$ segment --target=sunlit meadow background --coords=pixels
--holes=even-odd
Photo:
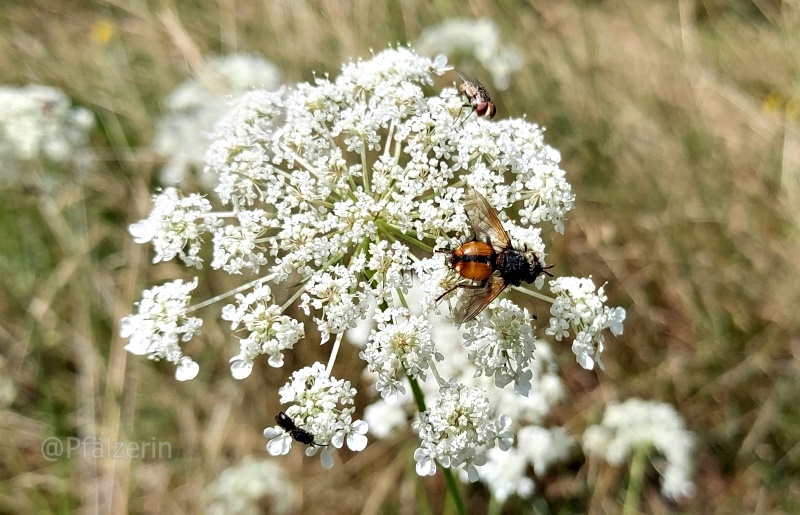
[[[55,191],[35,187],[35,181],[2,185],[0,207],[0,374],[11,380],[16,394],[0,414],[0,512],[68,512],[80,507],[105,512],[199,512],[204,490],[224,469],[246,457],[267,458],[262,433],[279,409],[277,391],[292,370],[328,355],[310,339],[288,354],[284,370],[261,366],[243,383],[231,379],[226,359],[239,349],[226,326],[206,315],[202,336],[191,343],[190,351],[204,367],[198,380],[177,384],[173,367],[126,354],[117,326],[144,288],[187,273],[173,262],[151,267],[151,248],[133,244],[126,227],[146,215],[162,164],[150,147],[166,95],[210,55],[244,51],[260,53],[280,66],[287,83],[312,79],[312,71],[336,73],[342,61],[394,43],[416,40],[424,28],[452,18],[492,18],[507,41],[522,50],[525,64],[505,92],[494,91],[499,118],[523,115],[547,127],[547,141],[562,152],[563,164],[577,197],[564,237],[549,240],[557,274],[587,276],[608,284],[609,304],[628,309],[624,336],[608,340],[604,373],[582,370],[566,345],[556,346],[570,398],[553,412],[551,423],[565,425],[575,435],[599,419],[608,401],[640,397],[674,404],[697,437],[695,497],[678,505],[663,500],[655,471],[647,474],[639,507],[644,513],[800,511],[800,321],[800,244],[800,4],[789,0],[579,1],[444,0],[434,2],[178,0],[113,1],[7,0],[0,4],[0,85],[46,84],[60,88],[98,117],[92,143],[99,162],[86,177],[63,177]],[[294,513],[366,513],[439,513],[446,500],[442,475],[422,480],[414,473],[415,436],[409,432],[344,457],[330,472],[297,450],[280,460],[296,489],[289,500]],[[537,481],[540,512],[618,512],[625,501],[628,470],[595,463],[590,468],[577,448],[570,462]],[[44,438],[95,435],[115,441],[171,441],[173,459],[44,460],[39,449]],[[201,276],[200,299],[228,290],[231,285],[221,273]],[[350,348],[333,372],[358,384],[360,361]],[[475,484],[464,489],[470,512],[485,512],[489,494]],[[453,83],[455,75],[442,78],[439,88]],[[542,319],[548,308],[532,303]]]

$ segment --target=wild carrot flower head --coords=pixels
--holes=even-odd
[[[291,481],[289,471],[283,468],[277,460],[257,460],[248,457],[224,470],[209,484],[203,489],[202,496],[208,515],[220,515],[234,513],[258,513],[263,510],[262,506],[268,503],[271,513],[280,514],[291,514],[292,502],[298,487]]]
[[[33,163],[57,169],[69,168],[73,171],[87,170],[94,157],[89,145],[89,135],[95,124],[93,114],[86,109],[72,106],[72,102],[64,92],[56,88],[42,85],[28,85],[23,87],[0,86],[0,158],[3,163],[3,172],[0,176],[2,182],[26,181],[27,165]],[[69,176],[71,182],[75,180],[75,174]]]
[[[292,381],[280,394],[288,415],[320,444],[308,447],[310,453],[322,452],[323,464],[333,463],[327,453],[345,441],[352,450],[363,448],[366,424],[353,418],[352,397],[356,391],[329,376],[343,335],[366,316],[368,301],[377,303],[376,327],[362,353],[367,368],[378,376],[378,390],[389,401],[404,393],[403,381],[424,379],[430,370],[438,385],[438,398],[419,418],[418,428],[422,439],[417,471],[431,474],[436,464],[462,466],[474,480],[474,466],[483,462],[483,451],[496,445],[509,446],[506,418],[495,414],[484,389],[451,382],[436,372],[437,344],[433,329],[423,318],[441,308],[433,301],[458,279],[435,250],[451,245],[470,228],[462,203],[467,185],[482,193],[497,212],[515,245],[534,250],[544,266],[546,251],[538,225],[547,223],[563,233],[566,213],[573,205],[573,195],[559,164],[560,154],[544,143],[542,129],[520,118],[488,122],[471,115],[455,87],[445,87],[434,95],[434,77],[450,70],[444,58],[428,59],[401,47],[344,65],[336,79],[325,76],[274,92],[255,91],[245,95],[218,129],[206,159],[206,171],[218,177],[215,201],[169,189],[154,198],[155,208],[148,218],[130,228],[138,243],[153,241],[156,261],[178,258],[191,268],[205,265],[199,246],[209,244],[214,248],[210,268],[255,277],[227,297],[237,294],[221,313],[242,341],[230,364],[233,376],[242,380],[252,373],[262,353],[271,367],[281,367],[284,353],[302,343],[302,324],[284,311],[294,303],[316,324],[322,343],[334,340],[328,366],[317,364],[304,372],[311,383]],[[489,308],[492,321],[472,320],[464,350],[481,373],[493,377],[497,388],[511,383],[523,395],[531,386],[534,342],[531,313],[503,300]],[[277,429],[270,431],[270,452],[282,453],[291,439]],[[412,306],[406,299],[416,274],[426,295],[422,302]],[[157,357],[165,353],[160,339],[148,342],[148,354]],[[280,306],[271,295],[278,287],[289,291],[289,299]],[[506,211],[514,210],[523,226],[513,223]],[[147,334],[160,335],[157,318]],[[543,276],[533,286],[545,286]]]
[[[643,452],[652,457],[656,455],[663,457],[666,463],[660,470],[662,477],[662,492],[667,498],[678,499],[693,495],[694,485],[691,480],[692,458],[695,442],[694,435],[685,428],[685,423],[674,407],[668,404],[633,398],[623,402],[609,405],[606,409],[601,424],[588,427],[583,437],[583,446],[586,453],[602,457],[611,464],[618,466],[628,461],[635,452]]]

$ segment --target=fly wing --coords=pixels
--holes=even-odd
[[[474,81],[477,87],[479,96],[482,96],[481,101],[488,102],[492,102],[491,96],[489,94],[487,89],[476,79],[474,79]]]
[[[497,253],[512,247],[510,239],[502,225],[494,210],[487,200],[473,188],[468,188],[467,191],[464,204],[466,214],[475,233],[476,240],[485,242],[493,246]]]
[[[466,285],[462,287],[454,317],[455,323],[460,324],[468,322],[476,317],[504,290],[508,283],[502,277],[496,270],[484,284]]]

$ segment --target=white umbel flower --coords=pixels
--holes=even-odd
[[[283,351],[293,348],[294,344],[304,336],[304,329],[302,324],[288,316],[282,315],[280,307],[271,303],[272,299],[270,286],[259,283],[250,294],[236,294],[237,304],[226,305],[222,311],[222,318],[231,322],[232,329],[236,330],[241,323],[250,334],[240,341],[240,352],[230,360],[232,375],[239,380],[249,376],[252,370],[254,358],[264,353],[269,356],[268,364],[273,367],[282,367],[284,363]]]
[[[360,353],[360,357],[367,362],[369,371],[377,375],[376,388],[388,404],[394,404],[400,395],[406,392],[402,382],[407,374],[414,378],[425,379],[425,373],[431,359],[441,359],[441,355],[436,353],[430,332],[431,324],[423,317],[413,316],[407,308],[390,308],[384,311],[376,310],[374,318],[378,325],[378,329],[372,331],[365,349]]]
[[[215,225],[215,221],[205,217],[212,209],[209,201],[199,194],[184,196],[174,188],[168,188],[160,194],[153,196],[154,205],[148,217],[130,226],[129,231],[137,244],[152,242],[155,252],[153,263],[170,260],[177,256],[188,266],[202,268],[203,259],[198,256],[202,243],[202,235]]]
[[[357,289],[357,280],[353,271],[340,265],[331,268],[330,273],[314,274],[306,287],[306,292],[301,297],[301,307],[308,316],[311,307],[322,312],[322,316],[315,319],[321,332],[321,343],[327,342],[331,334],[337,334],[355,326],[366,310],[365,294]]]
[[[188,316],[187,310],[191,297],[191,293],[198,285],[197,277],[193,282],[188,283],[178,280],[145,290],[138,304],[138,313],[126,316],[121,321],[120,336],[130,340],[125,349],[134,354],[147,355],[149,359],[156,360],[164,359],[177,365],[176,377],[182,381],[194,378],[200,370],[197,364],[182,354],[180,343],[189,341],[199,331],[202,324],[202,319]]]
[[[622,334],[624,321],[626,314],[622,307],[610,308],[604,305],[607,300],[602,286],[595,292],[596,287],[590,278],[560,277],[550,281],[550,289],[557,296],[550,310],[551,317],[545,333],[560,341],[572,331],[575,336],[572,348],[579,364],[586,369],[593,369],[596,363],[603,370],[601,358],[604,347],[604,339],[603,330],[608,329],[616,336]]]
[[[527,310],[519,307],[506,298],[487,308],[488,315],[479,323],[471,323],[464,336],[464,346],[469,352],[469,359],[474,363],[477,373],[482,373],[488,376],[494,376],[496,386],[501,389],[513,381],[515,390],[522,395],[527,396],[531,386],[532,373],[529,366],[533,358],[536,342],[530,322],[531,317]]]
[[[508,431],[511,421],[504,415],[495,419],[485,392],[481,388],[469,387],[452,381],[440,388],[438,397],[419,418],[413,425],[421,440],[420,446],[415,452],[416,468],[419,475],[433,475],[436,471],[436,462],[447,468],[463,468],[467,473],[470,481],[477,481],[478,475],[476,467],[485,463],[487,450],[498,444],[502,450],[508,450],[513,440],[513,434]]]
[[[282,313],[293,304],[314,320],[322,344],[334,340],[327,366],[318,363],[294,373],[279,393],[286,408],[277,426],[265,429],[270,454],[286,454],[296,440],[307,444],[307,455],[319,454],[325,468],[333,465],[333,449],[345,446],[357,452],[366,446],[367,423],[355,419],[351,383],[330,376],[344,335],[367,316],[369,300],[380,306],[361,356],[378,377],[376,387],[386,400],[396,400],[410,378],[415,388],[431,373],[435,398],[414,425],[422,441],[415,454],[418,474],[433,474],[439,466],[460,468],[473,482],[489,448],[509,449],[513,440],[508,416],[495,417],[494,401],[522,417],[541,418],[564,393],[549,360],[537,361],[531,314],[501,298],[490,309],[489,325],[470,328],[466,353],[451,323],[447,341],[441,341],[426,317],[437,312],[436,299],[463,278],[449,268],[440,251],[473,228],[465,210],[465,192],[472,188],[484,195],[507,230],[514,245],[535,252],[543,261],[546,254],[540,225],[549,224],[559,233],[575,199],[560,164],[561,155],[545,143],[543,129],[523,119],[489,120],[463,115],[464,99],[453,86],[431,95],[434,78],[449,69],[444,58],[429,59],[404,48],[392,48],[366,59],[346,63],[337,77],[326,76],[271,92],[255,91],[245,94],[218,128],[207,156],[207,171],[219,178],[214,199],[168,190],[156,197],[153,214],[130,229],[138,242],[153,242],[156,262],[176,258],[193,267],[202,265],[200,256],[213,255],[211,267],[232,275],[253,274],[256,280],[187,310],[238,294],[234,302],[223,309],[223,318],[244,333],[230,367],[235,378],[251,374],[256,357],[265,353],[270,366],[281,366],[284,352],[294,347],[303,334],[301,324]],[[619,333],[624,313],[597,308],[605,319],[595,328],[592,320],[566,316],[579,308],[571,289],[561,284],[566,300],[559,299],[559,316],[575,334],[581,364],[592,367],[602,351],[601,327]],[[409,301],[413,274],[420,276],[426,296],[421,302]],[[439,351],[451,342],[458,351],[454,364],[438,363]],[[290,295],[283,305],[276,305],[271,293],[281,287]],[[524,403],[508,401],[504,393],[521,398],[511,390],[529,395]],[[191,362],[181,362],[182,376],[197,372]],[[521,213],[522,226],[509,220],[509,212]],[[214,252],[200,253],[202,243],[211,243]],[[586,292],[581,301],[596,307]],[[544,275],[532,287],[543,288]]]
[[[694,435],[685,428],[685,423],[672,405],[634,398],[618,404],[614,403],[607,407],[600,425],[590,426],[585,432],[583,438],[583,447],[586,454],[600,456],[613,465],[618,466],[628,461],[634,452],[640,451],[663,456],[666,461],[666,467],[660,471],[662,475],[662,493],[671,500],[692,496],[695,487],[691,480],[692,458],[695,441]]]
[[[284,411],[299,429],[301,428],[313,436],[314,441],[306,450],[307,456],[313,456],[319,452],[323,468],[330,468],[334,465],[333,450],[346,444],[351,451],[361,451],[366,447],[368,426],[363,420],[353,420],[355,389],[351,387],[350,382],[328,376],[324,365],[316,363],[310,367],[307,367],[293,373],[291,378],[279,391],[282,404],[293,404]],[[265,428],[264,434],[269,440],[266,448],[271,455],[280,455],[288,453],[292,444],[292,436],[279,426]]]

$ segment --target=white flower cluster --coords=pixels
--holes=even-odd
[[[425,28],[415,46],[420,53],[432,55],[440,53],[466,61],[474,60],[490,73],[494,84],[499,90],[508,89],[511,74],[523,68],[523,56],[516,47],[503,42],[499,29],[492,20],[484,18],[479,20],[465,19],[452,19],[435,26]]]
[[[413,427],[418,433],[421,441],[420,446],[414,453],[417,473],[422,476],[436,474],[436,461],[445,467],[462,467],[467,473],[470,481],[477,481],[479,477],[476,467],[485,464],[485,451],[497,445],[504,451],[509,449],[513,441],[513,434],[509,430],[511,423],[510,418],[504,415],[495,420],[494,414],[484,390],[460,384],[453,380],[440,388],[438,396],[428,408],[419,415],[419,420],[414,422]]]
[[[252,210],[238,214],[239,225],[225,225],[217,228],[214,232],[214,256],[211,264],[212,268],[222,269],[230,274],[241,274],[243,269],[248,269],[254,274],[259,272],[261,266],[266,264],[268,260],[264,253],[264,248],[260,243],[260,239],[269,227],[273,226],[269,218],[263,210]]]
[[[384,311],[376,310],[373,319],[377,324],[377,330],[372,331],[365,349],[360,353],[360,357],[366,361],[369,371],[377,375],[376,388],[389,405],[397,402],[399,395],[405,393],[405,388],[402,383],[405,379],[405,373],[414,378],[425,379],[425,372],[432,358],[441,360],[442,356],[436,352],[430,333],[431,324],[423,317],[413,315],[407,308],[390,308]]]
[[[21,171],[17,169],[22,162],[39,161],[50,163],[75,165],[79,168],[86,168],[93,157],[89,144],[89,133],[94,127],[94,118],[91,112],[84,108],[72,107],[70,99],[59,89],[41,85],[29,85],[22,87],[0,86],[0,159],[3,163],[3,179],[16,178]]]
[[[494,375],[495,384],[499,389],[513,381],[516,392],[527,397],[531,387],[532,372],[529,368],[535,348],[536,340],[530,323],[531,317],[527,310],[517,306],[507,299],[503,299],[499,303],[495,303],[487,309],[488,315],[482,324],[474,323],[470,324],[464,336],[464,346],[468,351],[468,357],[475,366],[477,374]]]
[[[353,271],[342,265],[331,266],[331,273],[326,272],[312,275],[306,287],[306,293],[302,293],[300,306],[306,315],[310,315],[310,307],[322,311],[322,317],[313,319],[317,322],[321,335],[321,343],[327,342],[332,334],[338,334],[356,325],[356,321],[361,318],[366,307],[364,300],[366,294],[357,290],[358,281]]]
[[[189,284],[178,280],[144,291],[142,299],[138,304],[138,314],[125,316],[121,321],[120,332],[122,337],[130,339],[125,349],[136,355],[147,355],[151,359],[157,360],[164,359],[177,365],[176,378],[180,381],[193,379],[199,371],[199,366],[190,358],[181,354],[180,342],[188,342],[201,329],[202,319],[187,316],[187,308],[191,298],[191,292],[198,286],[197,278]]]
[[[521,427],[532,424],[537,425],[543,424],[546,416],[554,406],[566,399],[566,390],[560,377],[555,358],[548,344],[542,340],[537,340],[537,345],[528,369],[532,375],[530,379],[531,388],[527,395],[521,395],[512,389],[504,388],[491,388],[491,382],[485,378],[477,378],[476,382],[488,390],[492,406],[498,409],[502,408],[504,413],[508,415]],[[465,381],[467,372],[471,369],[467,368],[460,376]]]
[[[214,252],[211,267],[231,274],[252,273],[257,279],[224,296],[237,294],[235,302],[223,308],[223,318],[247,333],[230,365],[235,378],[250,376],[257,355],[267,354],[269,366],[282,366],[284,351],[294,347],[303,334],[301,324],[282,313],[293,303],[314,319],[323,344],[335,336],[327,368],[318,364],[297,372],[281,391],[281,403],[293,403],[285,412],[298,429],[280,425],[266,430],[271,454],[286,454],[294,437],[314,440],[307,453],[320,452],[324,466],[333,465],[332,450],[346,442],[352,450],[364,449],[367,424],[352,420],[354,391],[347,382],[329,377],[343,335],[365,317],[370,301],[380,306],[374,318],[378,323],[361,352],[385,401],[400,401],[407,377],[424,382],[425,394],[438,397],[415,425],[423,444],[416,454],[419,473],[432,474],[437,465],[462,467],[473,481],[488,448],[510,446],[509,418],[493,416],[499,403],[534,425],[564,393],[560,381],[552,381],[552,361],[533,335],[532,314],[503,299],[490,306],[485,317],[470,323],[464,351],[463,336],[447,323],[449,334],[425,321],[437,310],[434,300],[455,280],[464,280],[446,268],[442,253],[421,261],[420,257],[452,243],[454,235],[471,230],[464,207],[465,185],[480,192],[497,212],[516,247],[535,251],[543,264],[546,252],[539,227],[518,226],[509,220],[505,210],[518,212],[526,225],[548,223],[563,234],[565,216],[575,200],[559,164],[560,154],[544,143],[542,129],[520,118],[492,122],[463,114],[464,100],[455,88],[444,88],[438,95],[426,96],[434,77],[450,70],[445,58],[428,59],[403,48],[385,50],[371,59],[347,63],[338,78],[323,77],[275,92],[255,91],[245,95],[219,128],[207,155],[207,170],[217,176],[216,198],[228,211],[215,211],[210,201],[198,195],[183,195],[170,187],[154,198],[153,213],[130,229],[137,242],[153,242],[156,262],[177,257],[191,267],[203,265],[201,246],[209,233]],[[148,333],[137,333],[127,323],[123,336],[132,337],[154,357],[176,350],[162,347],[161,333],[175,331],[154,318]],[[276,305],[272,295],[282,283],[297,287],[282,306]],[[426,293],[422,302],[410,302],[412,280],[416,272]],[[453,360],[437,371],[435,361],[446,344],[454,345]],[[567,329],[594,328],[588,314]],[[622,326],[618,315],[614,326],[603,320],[596,328]],[[498,387],[512,384],[525,397]],[[541,289],[545,277],[540,276],[533,286]],[[594,312],[598,317],[607,314],[601,306]]]
[[[164,116],[159,120],[153,145],[157,153],[169,159],[161,172],[161,183],[167,186],[176,184],[186,177],[192,169],[203,170],[204,156],[211,142],[210,138],[215,124],[229,112],[233,103],[245,93],[255,88],[270,90],[277,89],[282,84],[280,72],[276,66],[259,55],[245,54],[233,54],[225,56],[209,58],[194,75],[176,87],[164,101]],[[216,177],[204,173],[200,178],[204,184],[210,188],[216,187]]]
[[[363,420],[353,420],[355,389],[351,387],[349,381],[336,379],[330,376],[321,362],[293,373],[289,381],[279,391],[281,404],[295,403],[284,411],[297,427],[301,428],[313,436],[314,442],[306,450],[306,455],[313,456],[321,448],[320,457],[323,468],[330,468],[334,465],[333,456],[334,448],[341,448],[345,442],[351,451],[361,451],[366,447],[367,439],[365,435],[369,427]],[[292,442],[292,435],[279,426],[265,428],[264,434],[269,440],[266,448],[271,455],[283,455],[289,452]]]
[[[556,299],[550,309],[551,316],[546,333],[559,341],[568,336],[571,329],[575,337],[572,347],[578,362],[584,369],[594,369],[595,362],[602,370],[604,368],[600,358],[604,349],[604,338],[602,331],[608,328],[615,337],[622,334],[624,321],[626,314],[622,307],[610,308],[603,305],[607,300],[602,285],[595,294],[596,287],[590,278],[560,277],[550,281],[550,288]]]
[[[476,453],[473,466],[486,461],[485,465],[477,468],[480,480],[486,484],[497,499],[502,501],[513,494],[528,498],[535,484],[527,475],[527,467],[532,465],[538,474],[543,474],[552,463],[566,459],[574,441],[562,428],[547,429],[540,426],[552,407],[563,400],[566,392],[559,376],[555,357],[546,341],[536,340],[531,359],[524,370],[529,374],[530,392],[522,396],[513,389],[496,387],[492,378],[484,376],[469,359],[461,342],[469,338],[466,333],[474,328],[470,326],[459,329],[442,316],[428,315],[427,320],[418,318],[417,324],[429,332],[442,358],[436,357],[440,376],[450,377],[459,384],[481,389],[488,400],[490,410],[494,413],[501,411],[513,421],[513,428],[517,433],[518,445],[506,453],[496,446],[490,449],[476,449],[472,440],[463,438],[459,443],[472,448],[461,453]],[[414,402],[410,394],[398,395],[397,402],[391,405],[383,398],[366,407],[364,415],[372,434],[381,439],[389,437],[394,430],[406,426]],[[439,396],[440,383],[432,377],[421,384],[426,399]],[[410,306],[422,304],[423,312],[427,308],[418,300],[427,296],[422,284],[409,292],[408,301]],[[487,309],[509,309],[511,313],[519,313],[519,308],[505,300]],[[429,455],[421,451],[416,455],[423,462],[417,465],[429,472],[431,464]],[[469,475],[465,469],[461,469],[461,478],[468,481]],[[485,322],[489,323],[496,317],[493,313]],[[372,376],[377,388],[380,378]],[[451,439],[450,444],[457,443]]]
[[[217,478],[203,489],[203,497],[207,515],[227,515],[236,514],[240,515],[261,513],[263,508],[268,503],[271,514],[286,514],[290,513],[296,488],[289,479],[289,473],[275,461],[267,460],[257,461],[248,457],[240,462],[222,471]]]
[[[240,353],[230,359],[232,374],[237,379],[244,379],[251,374],[253,366],[253,358],[265,353],[269,356],[268,365],[275,367],[282,367],[284,363],[283,351],[292,348],[304,335],[304,327],[300,322],[280,313],[281,307],[271,303],[272,297],[270,286],[258,283],[250,294],[236,294],[237,304],[226,305],[222,311],[222,318],[231,322],[231,329],[236,330],[241,323],[250,334],[240,341]]]
[[[540,426],[525,426],[517,432],[517,445],[504,452],[496,448],[487,452],[487,462],[479,471],[481,481],[486,484],[495,499],[503,503],[513,494],[521,498],[530,498],[535,490],[535,483],[527,474],[527,466],[532,466],[537,477],[542,479],[553,464],[564,461],[568,458],[575,441],[563,428],[548,429]]]
[[[208,200],[198,194],[184,195],[174,188],[168,188],[160,194],[153,196],[154,205],[147,219],[131,225],[129,231],[137,244],[152,242],[155,252],[153,263],[170,260],[177,256],[188,266],[202,268],[202,259],[198,256],[203,242],[201,236],[220,222],[213,217],[206,217],[212,208]]]
[[[476,377],[476,384],[486,389],[492,409],[503,411],[513,422],[512,428],[516,434],[516,444],[505,453],[496,448],[486,453],[486,464],[477,470],[481,481],[487,485],[493,496],[501,502],[513,494],[528,499],[536,486],[527,475],[527,466],[532,466],[540,480],[552,464],[563,461],[568,457],[575,440],[562,428],[548,428],[541,426],[553,406],[564,400],[566,392],[559,374],[555,358],[547,342],[537,339],[532,358],[526,370],[530,377],[530,389],[525,396],[509,388],[492,388],[487,377]],[[464,382],[471,370],[475,370],[474,365],[467,362],[458,376],[458,380]],[[452,350],[445,359],[452,355]]]
[[[686,430],[684,421],[671,405],[634,398],[619,404],[611,404],[607,407],[601,424],[588,427],[583,436],[583,449],[589,455],[600,456],[613,465],[618,466],[628,461],[632,454],[638,451],[656,454],[665,457],[666,465],[660,472],[662,476],[662,494],[671,499],[678,499],[693,495],[694,486],[691,480],[692,454],[694,447],[694,435]]]

